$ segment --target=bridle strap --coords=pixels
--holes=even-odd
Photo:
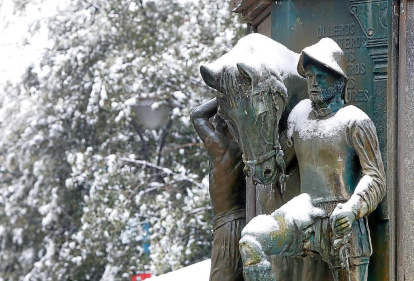
[[[243,161],[250,170],[252,175],[255,173],[256,165],[257,165],[273,157],[277,158],[276,159],[276,163],[282,168],[282,175],[278,178],[281,186],[281,193],[285,192],[286,186],[286,181],[288,177],[285,174],[285,169],[284,164],[279,163],[279,156],[283,157],[283,152],[280,145],[279,140],[279,131],[278,133],[279,125],[279,121],[276,117],[274,128],[273,148],[272,150],[256,159],[248,160],[243,156]],[[273,101],[272,105],[276,112],[280,109],[277,103],[277,99],[275,94],[269,93]],[[285,107],[287,97],[282,94],[278,92],[276,93],[281,96],[285,104],[281,107]],[[284,162],[283,159],[282,157],[282,162]],[[271,91],[271,89],[268,90]]]
[[[252,160],[248,160],[243,157],[243,159],[244,163],[250,166],[251,165],[256,165],[261,163],[269,159],[274,156],[276,156],[278,152],[280,149],[280,145],[278,142],[279,133],[278,132],[278,122],[277,118],[276,118],[274,126],[274,134],[273,145],[274,149],[256,159]],[[276,106],[277,101],[273,94],[270,94],[273,101],[272,105],[276,112],[278,110],[277,105]],[[277,145],[274,145],[276,141]],[[281,95],[283,99],[283,95],[279,94],[280,95]]]
[[[267,160],[276,155],[276,150],[271,150],[271,151],[263,155],[256,159],[252,160],[248,160],[243,157],[243,159],[244,163],[250,166],[251,165],[256,165],[261,163]]]

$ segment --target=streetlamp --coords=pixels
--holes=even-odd
[[[158,129],[167,122],[169,118],[167,118],[170,114],[171,108],[168,104],[164,103],[159,103],[159,99],[152,97],[142,98],[136,97],[128,100],[125,103],[133,109],[135,115],[138,122],[148,129]]]

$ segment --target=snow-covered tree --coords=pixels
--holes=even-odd
[[[46,24],[51,42],[40,63],[29,66],[20,81],[7,84],[0,97],[0,280],[109,280],[109,275],[123,280],[137,271],[149,270],[159,274],[208,258],[211,239],[211,212],[208,193],[208,159],[189,121],[189,111],[210,97],[209,91],[201,81],[198,72],[200,62],[215,59],[229,49],[243,32],[235,16],[231,14],[225,1],[177,0],[140,1],[136,0],[72,0],[61,3],[57,12],[46,20],[34,22],[31,28],[34,33]],[[156,99],[153,108],[168,106],[171,110],[161,129],[148,130],[137,121],[133,111],[126,101],[148,99]],[[42,1],[18,0],[16,11],[23,11],[32,5],[42,5]]]

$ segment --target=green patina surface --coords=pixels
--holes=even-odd
[[[272,2],[272,38],[298,53],[305,47],[315,44],[323,37],[329,37],[336,41],[343,50],[347,58],[348,70],[348,95],[349,103],[358,107],[368,114],[375,124],[377,131],[384,164],[387,170],[387,155],[389,147],[387,140],[387,134],[391,129],[387,123],[387,117],[390,113],[387,104],[387,86],[389,73],[387,73],[388,59],[390,55],[391,13],[391,1],[383,0],[360,1],[330,0],[313,1],[309,0],[284,0]],[[369,281],[389,280],[389,261],[390,251],[389,247],[390,231],[389,219],[390,212],[385,200],[369,218],[371,230],[374,253],[371,259],[369,271]],[[388,187],[388,194],[393,191]]]

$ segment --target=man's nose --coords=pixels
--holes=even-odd
[[[317,83],[316,74],[315,76],[311,76],[310,80],[311,78],[311,85],[314,86],[318,86],[318,81]]]

